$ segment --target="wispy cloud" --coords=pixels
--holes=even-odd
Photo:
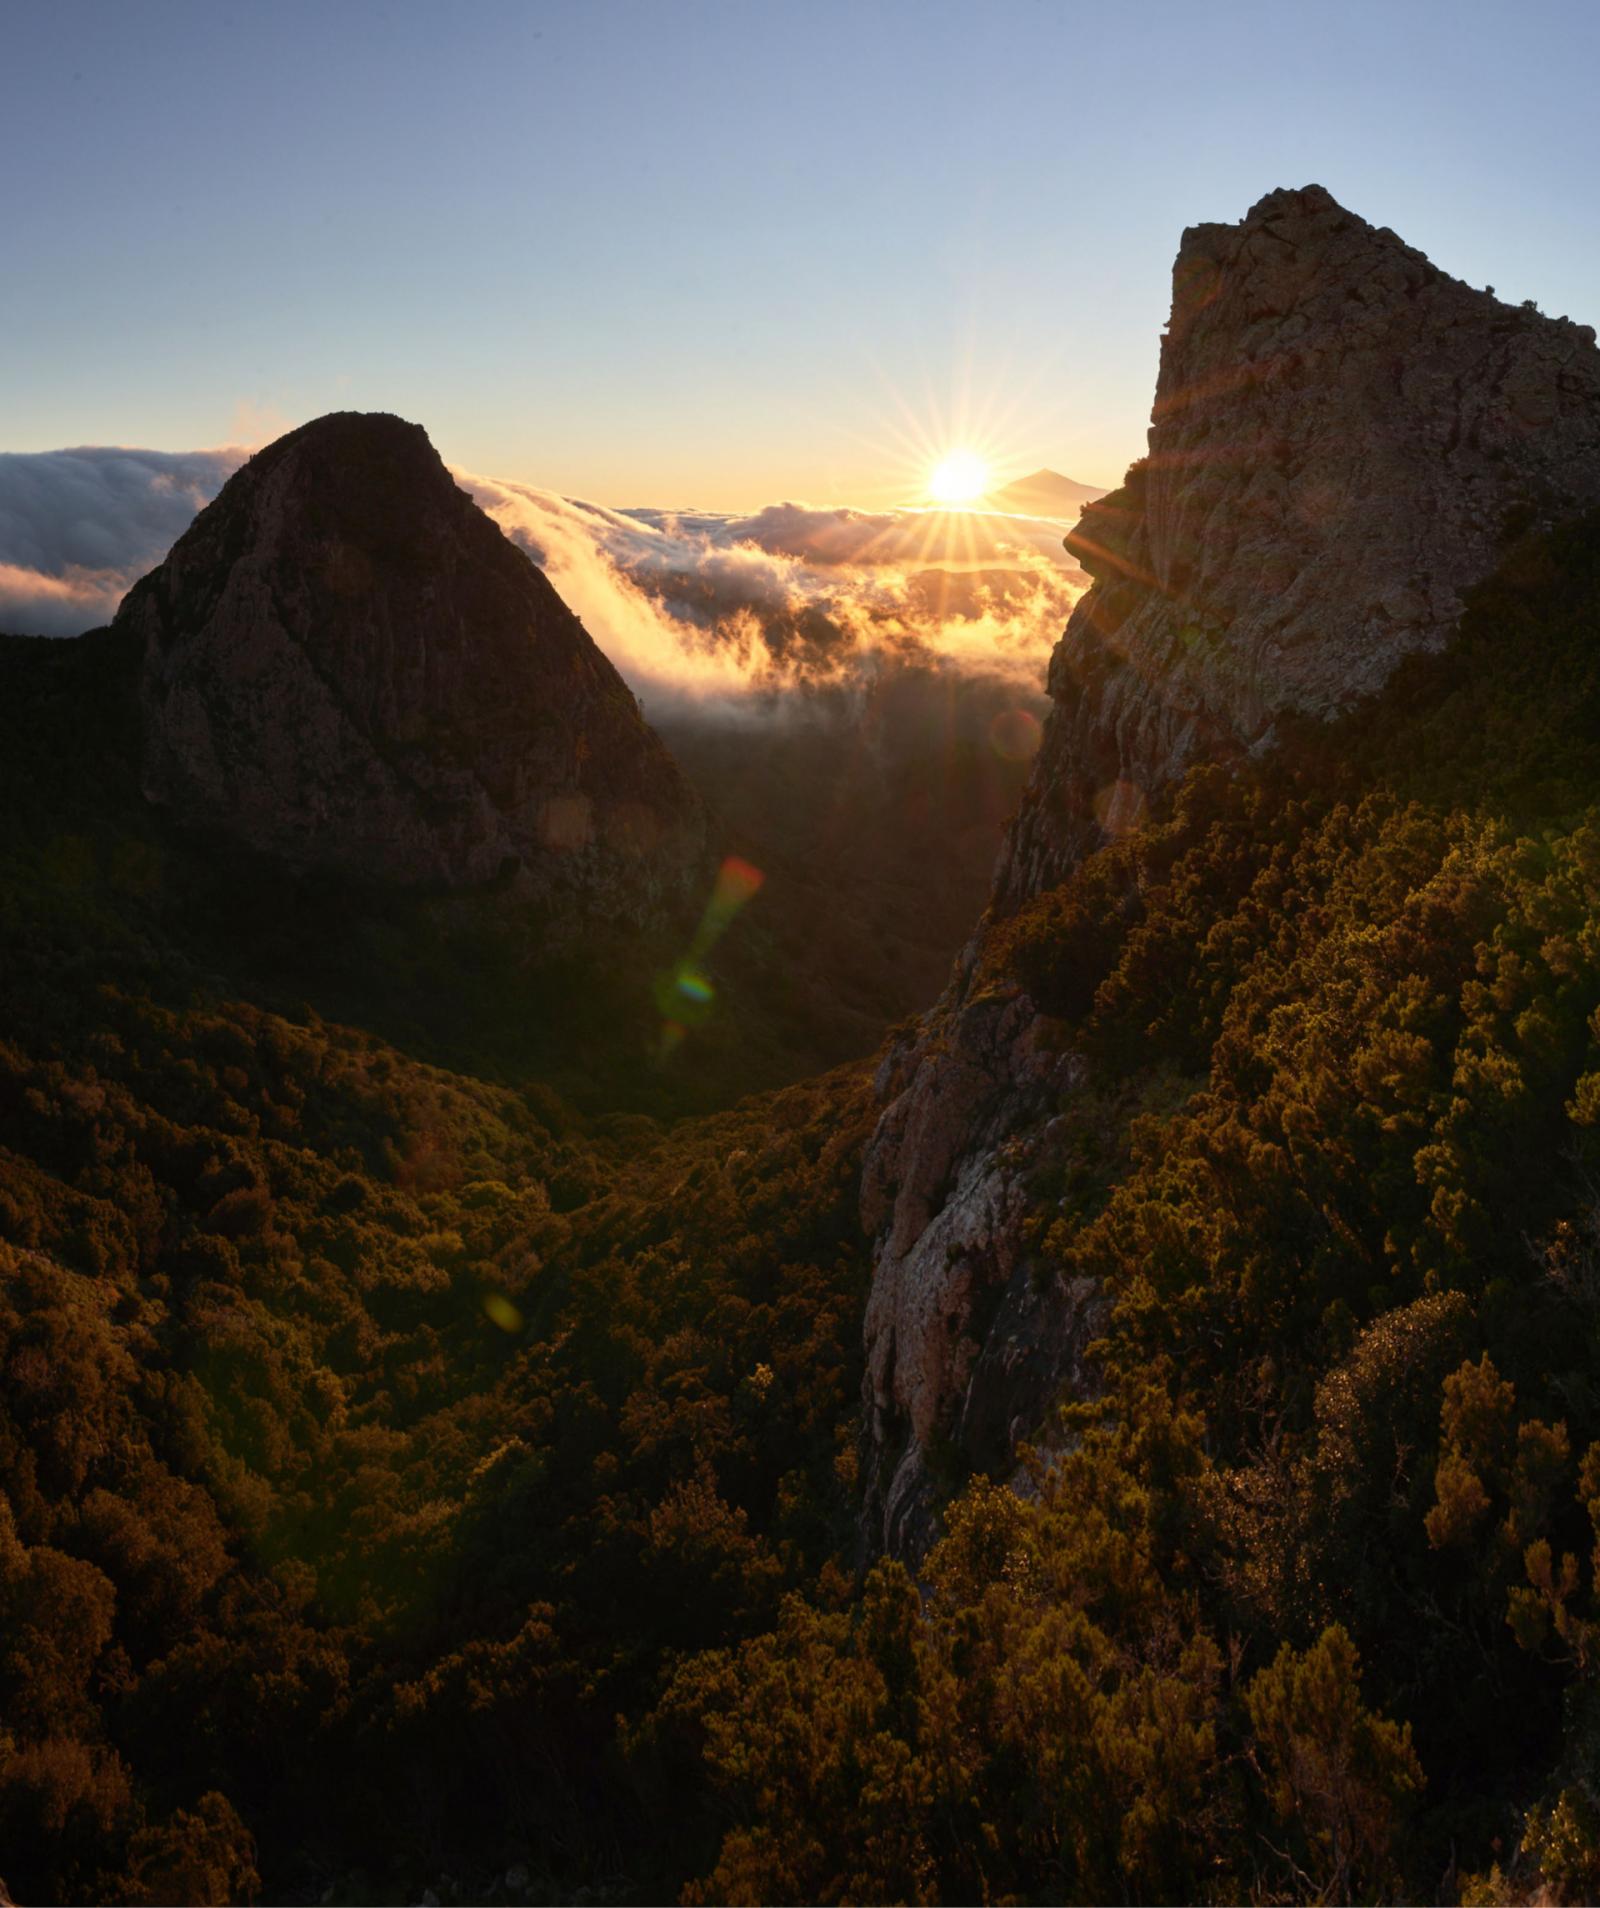
[[[295,420],[269,401],[247,398],[236,402],[230,426],[230,442],[254,451],[294,428]]]

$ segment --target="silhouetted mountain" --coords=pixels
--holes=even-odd
[[[422,429],[392,416],[341,413],[302,426],[255,455],[198,516],[163,564],[128,593],[114,626],[144,643],[145,792],[184,822],[228,835],[297,866],[344,870],[371,880],[463,886],[516,871],[520,889],[536,899],[562,895],[612,919],[645,918],[681,897],[698,872],[703,830],[697,803],[625,685],[541,572],[452,481]]]
[[[1064,521],[1078,516],[1085,505],[1105,495],[1104,488],[1084,484],[1047,468],[1043,468],[1017,480],[990,494],[986,501],[990,506],[1021,514],[1058,518]]]

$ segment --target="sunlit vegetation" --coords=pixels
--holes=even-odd
[[[664,1087],[580,1104],[493,974],[482,999],[435,999],[453,944],[443,934],[423,963],[402,922],[340,904],[381,1013],[356,1014],[360,962],[321,990],[292,926],[144,818],[137,801],[120,658],[10,652],[0,830],[0,1871],[17,1899],[1589,1899],[1600,1886],[1600,525],[1516,550],[1448,658],[1419,661],[1378,705],[1294,737],[1269,763],[1197,772],[1164,812],[987,936],[987,982],[1023,986],[1091,1063],[1064,1182],[1034,1187],[1029,1240],[1040,1279],[1089,1275],[1107,1292],[1095,1395],[1068,1404],[1012,1488],[977,1478],[946,1506],[942,1538],[919,1569],[857,1557],[856,1416],[868,1261],[857,1214],[859,1158],[876,1112],[862,1070],[680,1118]],[[611,1015],[614,1075],[637,1064],[633,1008]]]
[[[645,1807],[617,1752],[617,1716],[643,1712],[673,1654],[762,1629],[785,1593],[849,1553],[865,1257],[856,1219],[859,1150],[870,1107],[859,1076],[835,1075],[690,1124],[635,1111],[584,1114],[524,1068],[534,1043],[507,1029],[515,1086],[442,1069],[285,999],[310,974],[296,926],[143,815],[136,799],[120,655],[18,646],[11,651],[0,962],[0,1870],[18,1900],[208,1901],[287,1892],[385,1901],[457,1878],[463,1894],[556,1895],[626,1877],[653,1893],[679,1881],[644,1858]],[[392,923],[345,903],[378,1002],[434,1049],[481,1036],[486,1010],[437,1005],[388,948]],[[670,1100],[638,1050],[656,1028],[649,969],[634,967],[600,1058]],[[596,1009],[558,996],[551,1017]]]
[[[1600,1382],[1600,785],[1592,740],[1600,730],[1600,524],[1514,551],[1449,657],[1414,663],[1381,702],[1239,774],[1197,770],[1151,828],[1102,852],[988,940],[991,983],[1024,985],[1093,1066],[1070,1183],[1043,1188],[1031,1222],[1037,1277],[1093,1277],[1111,1298],[1095,1397],[1069,1405],[1020,1497],[978,1479],[951,1505],[918,1598],[897,1567],[881,1566],[848,1611],[794,1599],[768,1636],[681,1665],[651,1728],[691,1743],[732,1820],[698,1885],[702,1897],[748,1899],[1590,1899],[1600,1881]]]
[[[848,1466],[864,1273],[853,1202],[865,1094],[848,1078],[798,1089],[678,1134],[636,1115],[585,1126],[548,1094],[511,1095],[412,1063],[379,1042],[225,1003],[169,1011],[108,986],[93,998],[94,1030],[44,1060],[0,1046],[0,1345],[6,1384],[0,1423],[4,1849],[18,1898],[214,1899],[243,1889],[258,1856],[281,1887],[299,1849],[315,1872],[387,1899],[398,1875],[444,1871],[488,1847],[548,1865],[546,1881],[624,1859],[609,1745],[615,1714],[638,1706],[668,1652],[742,1635],[849,1540]]]

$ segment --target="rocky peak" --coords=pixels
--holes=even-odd
[[[567,893],[602,915],[640,920],[674,897],[696,868],[702,828],[698,805],[622,680],[530,559],[456,486],[422,428],[386,414],[337,413],[304,425],[254,455],[200,514],[163,563],[128,594],[116,622],[143,640],[144,791],[188,824],[221,832],[298,866],[332,868],[382,882],[464,886],[513,871],[536,898]]]
[[[1380,687],[1404,655],[1445,645],[1462,609],[1461,593],[1493,569],[1509,530],[1553,521],[1600,501],[1600,358],[1593,329],[1504,304],[1445,275],[1390,231],[1371,227],[1314,186],[1268,194],[1237,224],[1191,228],[1179,250],[1146,458],[1116,491],[1088,505],[1065,545],[1094,578],[1053,656],[1048,684],[1056,707],[997,873],[993,907],[1002,915],[1062,879],[1088,850],[1139,820],[1151,798],[1197,759],[1230,759],[1269,745],[1284,711],[1328,716]],[[886,1105],[864,1165],[863,1218],[879,1239],[867,1317],[865,1548],[916,1552],[930,1533],[937,1450],[998,1475],[1073,1371],[1098,1314],[1095,1291],[1064,1287],[1026,1254],[1020,1232],[1025,1177],[1063,1145],[1060,1103],[1082,1085],[1077,1061],[1055,1050],[1025,994],[976,988],[973,948],[934,1014],[889,1056],[879,1080]]]
[[[1461,613],[1461,592],[1492,569],[1509,527],[1554,521],[1600,499],[1600,358],[1592,328],[1506,304],[1443,273],[1390,230],[1372,227],[1316,186],[1268,193],[1238,225],[1204,224],[1185,231],[1174,269],[1171,319],[1163,343],[1147,456],[1118,490],[1089,505],[1065,543],[1097,585],[1078,607],[1051,664],[1050,687],[1057,709],[999,878],[996,900],[1007,908],[1057,880],[1079,855],[1193,761],[1263,747],[1285,709],[1326,715],[1379,688],[1405,653],[1442,646]]]

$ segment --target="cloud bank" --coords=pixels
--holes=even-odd
[[[86,447],[41,453],[0,453],[0,629],[26,634],[71,635],[108,622],[129,586],[156,564],[247,453],[238,448],[172,453],[110,447]]]
[[[457,471],[457,480],[541,566],[652,713],[693,705],[752,711],[794,701],[793,691],[865,687],[898,661],[1009,680],[1037,695],[1050,649],[1086,580],[1063,554],[1060,522],[1017,515],[858,510],[784,501],[749,515],[601,507],[528,485]],[[45,453],[0,455],[0,630],[66,636],[109,621],[126,589],[159,560],[247,453],[237,448],[178,453],[89,447]]]
[[[606,509],[529,486],[457,471],[457,479],[536,561],[651,710],[689,701],[721,700],[731,708],[772,705],[781,693],[868,683],[896,660],[1010,678],[1038,693],[1049,651],[1087,579],[1061,552],[1061,524],[1019,516],[914,511],[872,512],[781,502],[752,515]]]

